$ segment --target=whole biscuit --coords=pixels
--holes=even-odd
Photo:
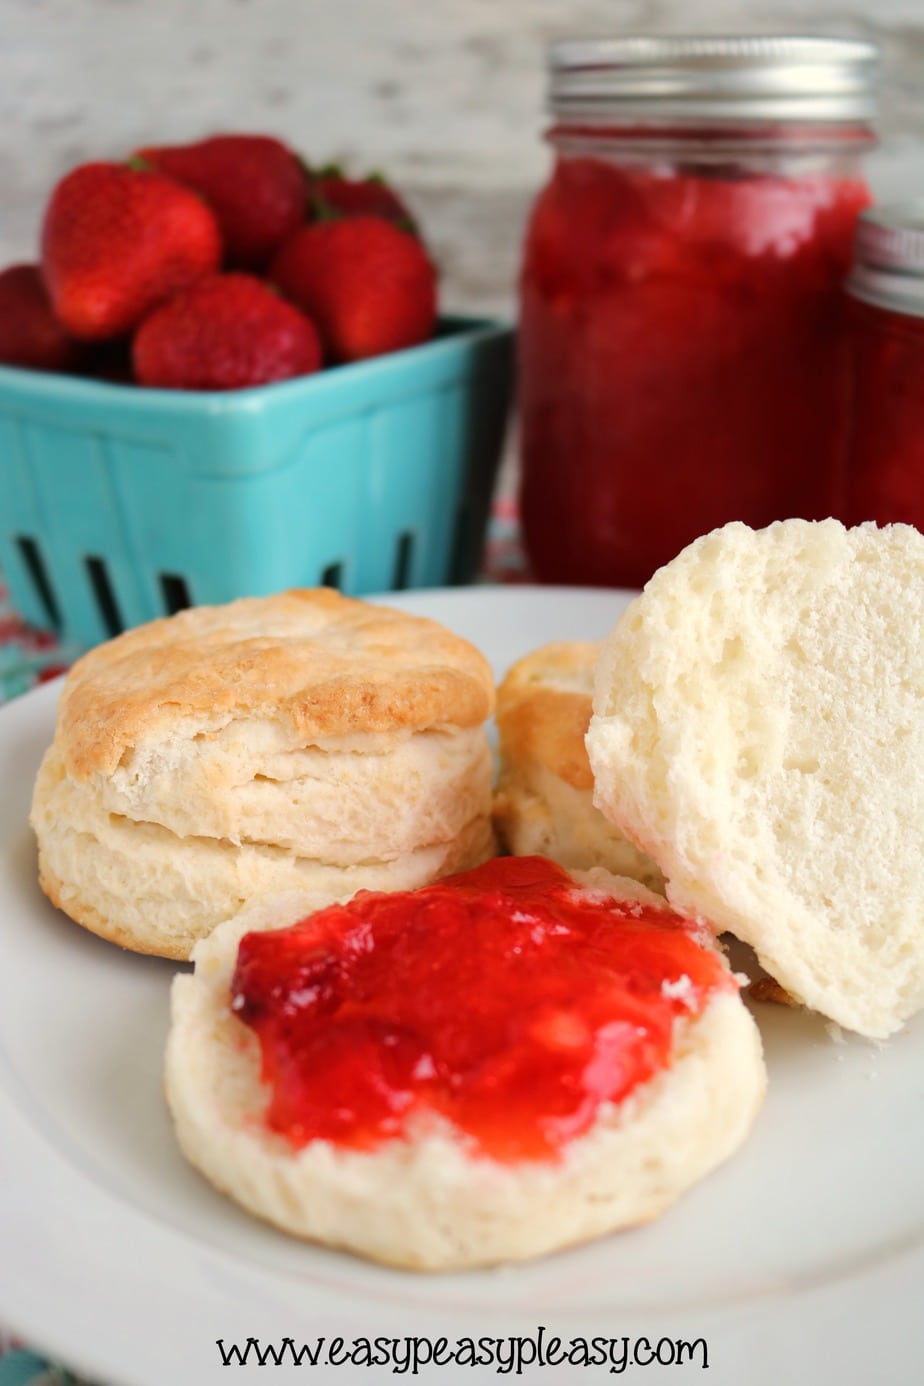
[[[55,736],[37,779],[31,818],[39,843],[40,882],[51,899],[84,926],[125,946],[181,959],[212,926],[261,890],[297,887],[312,890],[319,905],[362,889],[410,888],[485,858],[493,847],[489,824],[491,764],[483,723],[494,703],[491,670],[478,650],[435,623],[319,588],[192,609],[135,629],[91,651],[75,664],[62,689]]]

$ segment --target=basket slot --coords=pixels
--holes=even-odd
[[[85,560],[85,564],[102,621],[110,637],[120,634],[125,627],[108,573],[105,562],[97,556],[88,556]]]
[[[57,628],[61,626],[60,609],[51,583],[46,565],[38,545],[35,540],[27,536],[17,536],[15,542],[20,551],[28,573],[50,624]]]
[[[159,579],[165,607],[168,615],[172,615],[180,611],[188,608],[193,604],[188,585],[184,578],[180,575],[168,573],[159,573]]]
[[[391,586],[394,591],[406,590],[410,586],[411,570],[415,539],[413,532],[407,530],[399,536],[396,549],[395,564]]]
[[[335,588],[339,590],[341,586],[343,578],[343,561],[328,565],[322,572],[320,581],[322,586]]]
[[[449,584],[463,584],[470,569],[471,550],[474,536],[473,516],[469,506],[463,504],[456,514],[449,570]]]

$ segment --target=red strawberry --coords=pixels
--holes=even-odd
[[[100,341],[127,333],[159,302],[217,268],[221,253],[220,237],[213,213],[195,193],[158,174],[112,163],[90,163],[73,170],[57,184],[46,211],[42,235],[42,271],[56,315],[76,338]]]
[[[0,272],[0,362],[39,370],[58,371],[77,371],[82,363],[83,347],[69,336],[55,317],[38,266],[30,264],[18,264]]]
[[[270,277],[288,298],[309,315],[318,326],[328,358],[347,363],[422,343],[433,334],[436,316],[436,279],[434,269],[419,241],[380,218],[367,216],[316,223],[300,228],[283,247],[272,264]]]
[[[368,215],[378,216],[413,234],[418,234],[418,229],[411,213],[399,196],[378,173],[356,180],[346,178],[336,165],[312,172],[310,188],[310,220],[321,220]]]
[[[185,146],[145,148],[136,156],[157,170],[196,190],[211,204],[220,226],[226,250],[226,264],[251,269],[263,268],[280,245],[304,221],[308,202],[307,176],[297,156],[278,140],[264,135],[219,135]]]
[[[180,389],[217,390],[242,388],[312,373],[320,366],[321,354],[317,332],[311,322],[258,278],[238,273],[211,276],[178,295],[152,313],[140,327],[134,339],[133,354],[136,378],[140,384]]]

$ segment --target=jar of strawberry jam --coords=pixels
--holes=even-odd
[[[847,517],[850,524],[872,519],[879,523],[908,522],[924,532],[924,201],[870,209],[861,216],[857,227],[855,264],[848,283],[849,305],[847,337],[851,388],[851,421],[847,476]]]
[[[856,216],[872,200],[860,164],[873,142],[876,48],[864,42],[805,38],[625,38],[559,43],[550,53],[553,171],[529,219],[521,279],[519,388],[523,527],[531,564],[540,581],[636,586],[699,534],[735,518],[757,527],[788,516],[822,517],[842,509],[845,376],[838,346]]]

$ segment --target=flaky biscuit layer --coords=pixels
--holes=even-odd
[[[347,864],[306,854],[268,842],[240,842],[200,835],[179,836],[159,824],[136,821],[107,811],[91,788],[68,779],[53,747],[46,755],[37,783],[32,819],[39,841],[40,884],[53,903],[89,930],[132,950],[178,959],[188,958],[194,944],[222,920],[262,892],[293,888],[303,890],[315,909],[348,897],[360,889],[389,890],[417,888],[445,874],[478,864],[493,855],[494,839],[488,815],[483,810],[490,781],[482,765],[476,765],[472,785],[459,802],[481,799],[483,808],[442,838],[420,838],[419,843],[381,858],[369,853]]]
[[[346,597],[324,588],[288,591],[271,597],[242,599],[223,606],[197,607],[134,629],[90,651],[73,666],[62,691],[59,715],[59,741],[69,775],[84,780],[96,773],[110,774],[139,748],[179,734],[188,738],[215,733],[234,720],[257,719],[279,724],[282,736],[298,746],[331,737],[443,725],[481,725],[493,709],[493,681],[488,664],[475,648],[432,621]]]

